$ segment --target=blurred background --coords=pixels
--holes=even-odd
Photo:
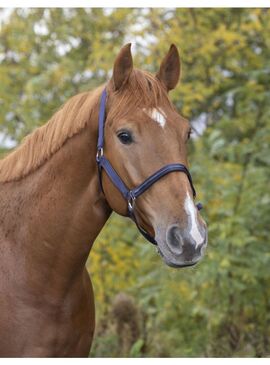
[[[196,267],[177,270],[165,266],[153,247],[142,239],[132,223],[113,214],[110,220],[96,241],[87,264],[94,286],[97,316],[96,334],[90,355],[94,357],[208,357],[270,357],[270,254],[269,250],[270,198],[269,186],[270,168],[270,9],[90,9],[0,9],[0,151],[2,157],[36,127],[42,125],[71,95],[97,87],[110,77],[114,59],[121,46],[128,42],[133,42],[134,63],[138,67],[155,73],[163,56],[173,42],[179,47],[182,63],[181,84],[170,94],[180,113],[192,121],[193,137],[190,143],[189,161],[199,200],[204,203],[203,216],[209,225],[209,244],[206,256]]]

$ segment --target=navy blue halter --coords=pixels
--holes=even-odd
[[[195,199],[196,193],[191,176],[187,168],[183,164],[177,163],[169,164],[161,168],[139,185],[132,189],[128,189],[122,179],[114,169],[107,158],[105,157],[103,152],[104,144],[104,129],[106,118],[106,104],[107,94],[106,89],[104,89],[101,96],[99,115],[98,135],[97,152],[96,159],[98,167],[100,184],[102,191],[102,169],[104,169],[112,182],[121,193],[124,198],[127,202],[128,212],[129,217],[134,221],[138,229],[145,238],[153,244],[157,245],[156,240],[143,229],[138,223],[134,212],[135,200],[161,178],[171,172],[179,171],[185,173],[187,176]],[[202,210],[202,204],[198,203],[197,208]]]

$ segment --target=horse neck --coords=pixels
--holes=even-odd
[[[96,149],[97,122],[93,120],[83,131],[69,139],[56,154],[40,168],[17,184],[16,192],[12,202],[14,218],[19,211],[21,217],[20,228],[14,238],[20,249],[20,254],[28,259],[28,270],[32,270],[32,275],[40,275],[35,273],[42,267],[42,277],[51,277],[51,269],[54,273],[54,284],[59,277],[59,286],[68,285],[70,278],[82,271],[93,243],[109,216],[111,212],[100,189],[95,159]]]

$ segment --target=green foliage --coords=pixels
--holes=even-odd
[[[144,343],[142,339],[140,339],[136,341],[133,345],[130,351],[130,357],[141,357],[142,354],[141,351],[143,347]]]
[[[97,331],[91,356],[122,356],[119,346],[120,336],[114,323],[112,311],[113,298],[121,291],[133,297],[140,315],[139,334],[130,345],[128,356],[270,356],[270,318],[270,254],[269,250],[270,202],[269,186],[270,168],[270,11],[266,9],[116,9],[111,11],[100,9],[15,9],[2,27],[0,35],[0,79],[0,130],[17,141],[36,126],[45,122],[67,97],[78,92],[98,85],[106,80],[119,47],[126,41],[136,39],[138,52],[135,56],[137,64],[151,71],[157,71],[161,59],[172,42],[180,46],[182,62],[182,82],[172,93],[172,98],[182,114],[190,119],[195,130],[201,131],[203,124],[207,127],[201,137],[191,140],[190,155],[191,169],[199,196],[206,206],[202,214],[209,225],[209,246],[205,259],[195,267],[182,270],[174,270],[165,266],[151,245],[144,242],[131,222],[113,215],[95,243],[88,265],[94,285],[97,307]]]
[[[115,54],[123,44],[124,30],[128,24],[130,15],[128,10],[122,9],[116,9],[109,12],[104,9],[55,9],[17,9],[12,12],[8,21],[4,22],[1,31],[0,53],[1,57],[0,76],[1,81],[0,92],[0,99],[2,103],[0,110],[1,130],[5,133],[9,133],[15,140],[19,140],[36,126],[45,123],[66,99],[81,91],[98,86],[105,81],[114,59]]]

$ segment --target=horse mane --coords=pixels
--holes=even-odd
[[[91,92],[80,93],[67,101],[52,117],[46,124],[36,129],[29,135],[25,137],[20,145],[12,152],[0,161],[0,181],[1,183],[19,180],[33,172],[53,156],[64,144],[69,139],[83,130],[87,125],[90,120],[93,109],[99,104],[99,96],[104,85]],[[166,92],[160,81],[150,73],[136,69],[133,70],[128,80],[119,91],[115,93],[117,97],[114,103],[110,108],[109,115],[114,118],[131,113],[134,108],[143,107],[150,108],[157,107],[163,103],[168,103],[172,106],[169,100]],[[108,91],[112,90],[112,83],[108,82]]]
[[[93,92],[85,92],[74,96],[67,101],[52,117],[46,124],[38,128],[24,138],[21,144],[9,154],[4,159],[0,160],[0,182],[7,182],[19,180],[32,172],[42,165],[54,154],[61,148],[66,141],[84,129],[89,121],[94,107],[98,102],[98,96],[100,92],[100,87]]]

